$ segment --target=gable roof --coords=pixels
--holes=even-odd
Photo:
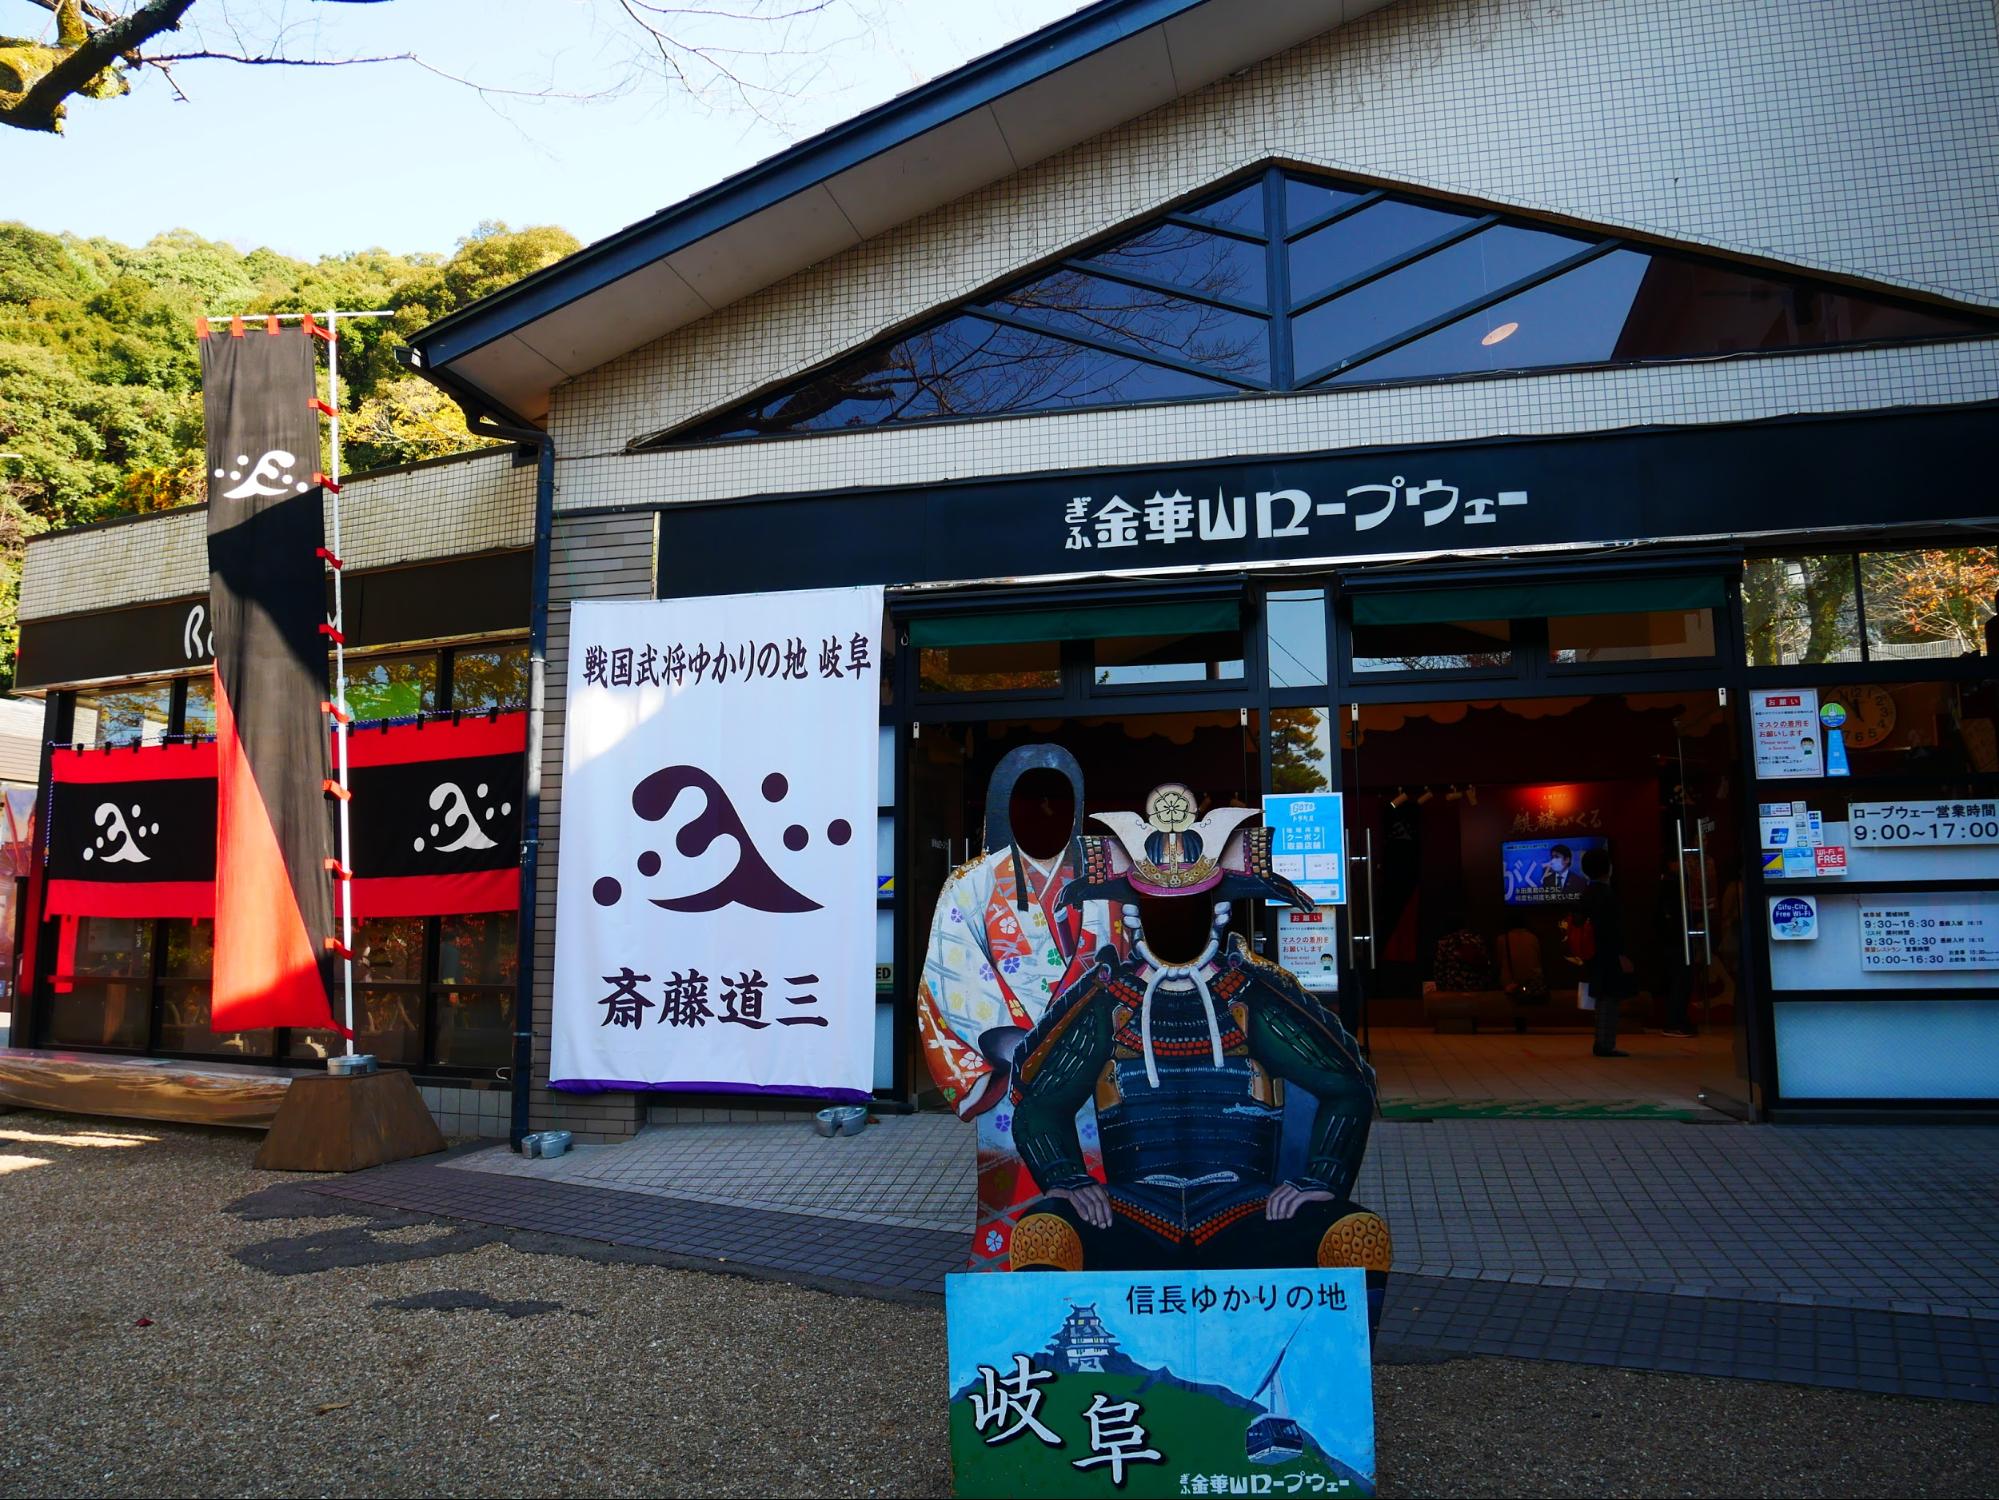
[[[1388,0],[1099,0],[1096,4],[920,86],[669,207],[429,326],[411,340],[416,360],[468,401],[503,417],[542,418],[553,387],[860,242],[1386,4]]]

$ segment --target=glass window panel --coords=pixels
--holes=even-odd
[[[1323,686],[1327,680],[1327,648],[1325,622],[1325,592],[1321,589],[1281,591],[1273,590],[1266,595],[1267,642],[1271,685],[1277,688],[1301,688]]]
[[[1948,659],[1985,652],[1999,578],[1999,547],[1861,554],[1860,567],[1866,618],[1866,654],[1869,660]]]
[[[1363,193],[1287,176],[1284,184],[1287,229],[1294,231],[1359,199]]]
[[[1330,790],[1332,774],[1332,748],[1330,711],[1318,708],[1280,708],[1271,710],[1271,790],[1276,793],[1308,793]]]
[[[1511,622],[1487,620],[1398,625],[1356,625],[1353,629],[1353,667],[1356,672],[1452,671],[1509,666],[1512,660]]]
[[[1259,178],[1216,199],[1183,211],[1189,215],[1245,233],[1261,234],[1264,230],[1263,185]]]
[[[848,361],[804,383],[689,434],[690,440],[744,438],[964,417],[1123,404],[1232,393],[1233,388],[1204,378],[1088,349],[1064,340],[970,316],[961,316]]]
[[[878,966],[892,964],[893,942],[893,910],[878,907],[876,914],[876,956],[875,961]]]
[[[441,1067],[495,1069],[511,1063],[514,996],[512,988],[443,989],[433,995],[436,1030],[436,1061]]]
[[[77,694],[72,740],[77,743],[101,746],[160,742],[168,732],[171,698],[171,683],[163,681]]]
[[[1652,257],[1633,251],[1616,251],[1573,269],[1552,280],[1336,376],[1336,381],[1400,379],[1573,364],[1601,363],[1611,359]]]
[[[424,923],[422,918],[390,918],[358,921],[355,925],[354,942],[356,984],[395,981],[418,982],[423,976]]]
[[[52,1044],[66,1046],[109,1047],[141,1052],[147,1047],[150,1017],[150,981],[126,979],[78,979],[53,985],[48,1013],[47,1038]]]
[[[1703,608],[1689,611],[1657,611],[1548,618],[1550,660],[1559,664],[1627,662],[1710,657],[1715,654],[1715,629],[1712,609]]]
[[[145,978],[151,976],[154,929],[152,919],[90,916],[75,918],[76,927],[73,962],[69,972],[79,975]]]
[[[528,696],[529,666],[528,647],[524,644],[457,651],[454,656],[451,688],[453,709],[471,711],[526,704]]]
[[[1752,559],[1745,565],[1743,581],[1743,606],[1748,663],[1753,666],[1784,666],[1860,660],[1861,653],[1852,554]]]
[[[183,713],[182,732],[189,735],[213,736],[216,732],[214,701],[214,684],[212,675],[188,679],[186,687],[186,695]]]
[[[347,703],[354,718],[360,721],[411,717],[437,708],[438,659],[434,654],[426,653],[421,655],[348,659]]]
[[[444,985],[513,985],[518,975],[518,916],[510,911],[447,916],[440,919],[437,982]],[[394,977],[407,977],[399,972]]]
[[[355,996],[356,1020],[356,1050],[385,1062],[410,1066],[421,1064],[423,1054],[422,1016],[423,992],[418,988],[365,988],[357,985]],[[314,1061],[345,1054],[347,1042],[332,1030],[300,1030],[291,1032],[286,1056],[295,1060]]]
[[[207,980],[211,977],[213,956],[213,921],[209,919],[168,919],[161,922],[162,952],[161,972],[164,977],[181,980]]]
[[[1060,643],[1050,641],[921,648],[919,654],[919,687],[924,693],[953,693],[1009,691],[1060,691]]]
[[[1467,215],[1385,200],[1296,241],[1290,247],[1290,291],[1294,301],[1303,301],[1379,264],[1410,253],[1419,246],[1469,221]]]
[[[994,310],[1025,319],[1058,334],[1066,333],[1116,344],[1134,353],[1176,359],[1240,379],[1267,380],[1269,373],[1268,325],[1264,319],[1211,306],[1157,290],[1112,281],[1064,268],[985,304]]]
[[[1268,267],[1265,246],[1211,233],[1183,224],[1167,222],[1086,257],[1084,263],[1173,284],[1199,296],[1230,299],[1259,306],[1267,305]]]
[[[895,873],[895,820],[893,814],[882,814],[877,817],[877,876],[893,877]]]
[[[1911,791],[1945,782],[1950,789],[1992,801],[1990,786],[1965,786],[1962,778],[1973,773],[1999,773],[1999,735],[1995,735],[1993,698],[1986,690],[1945,681],[1870,683],[1863,679],[1818,688],[1820,705],[1836,702],[1848,713],[1840,731],[1853,777],[1907,777]],[[1859,800],[1892,800],[1898,793],[1893,785],[1852,793]]]
[[[211,990],[206,978],[195,980],[162,980],[159,1046],[162,1051],[249,1060],[272,1057],[276,1035],[271,1029],[218,1033],[211,1030]]]
[[[1236,680],[1244,676],[1240,634],[1236,632],[1099,638],[1092,643],[1094,660],[1093,679],[1098,685],[1120,685],[1167,682]]]
[[[1567,258],[1586,246],[1584,240],[1499,225],[1441,250],[1294,319],[1295,363],[1301,373],[1316,371]]]
[[[878,776],[878,807],[893,807],[895,803],[895,756],[898,727],[893,725],[884,725],[879,728]]]

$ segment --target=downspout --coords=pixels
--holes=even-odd
[[[519,419],[473,387],[443,371],[429,370],[413,350],[398,349],[398,362],[443,391],[464,410],[468,428],[473,434],[534,446],[537,456],[531,596],[529,685],[520,858],[517,965],[511,1094],[510,1146],[517,1152],[529,1131],[533,1044],[533,990],[537,948],[537,891],[542,758],[556,449],[550,434]]]

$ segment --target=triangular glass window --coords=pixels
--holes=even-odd
[[[1095,246],[714,419],[653,441],[665,445],[1215,397],[1251,392],[1697,358],[1870,343],[1987,336],[1999,331],[1999,316],[1914,303],[1706,257],[1641,248],[1613,238],[1274,168]]]

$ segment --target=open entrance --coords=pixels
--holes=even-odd
[[[1387,1117],[1495,1116],[1709,1118],[1746,1096],[1745,1006],[1739,1005],[1743,852],[1733,719],[1713,688],[1671,692],[1371,704],[1341,715],[1349,839],[1367,862],[1354,907],[1367,1039]],[[1586,986],[1590,942],[1621,945],[1632,964],[1614,1046],[1627,1056],[1597,1056],[1598,1019]],[[1607,865],[1611,908],[1582,935],[1589,877]]]

